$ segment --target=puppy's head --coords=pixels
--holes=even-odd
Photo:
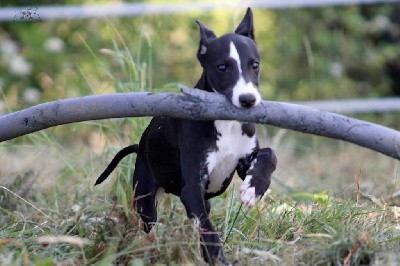
[[[197,56],[206,74],[208,80],[214,91],[225,95],[230,102],[238,107],[245,108],[249,108],[260,103],[261,97],[258,90],[260,62],[260,56],[254,40],[253,14],[250,8],[248,8],[245,16],[233,34],[226,34],[217,38],[213,31],[206,27],[203,23],[196,21],[200,28],[200,43]]]

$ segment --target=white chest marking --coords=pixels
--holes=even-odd
[[[239,54],[233,42],[231,42],[230,45],[230,57],[234,59],[236,61],[239,72],[239,78],[237,82],[233,88],[232,98],[232,102],[235,106],[240,107],[241,107],[239,100],[240,95],[247,94],[252,94],[254,95],[256,100],[254,105],[258,105],[261,101],[261,96],[258,91],[257,89],[252,82],[248,82],[246,83],[243,77],[241,65],[241,62]]]
[[[216,193],[220,190],[224,181],[229,178],[237,166],[239,159],[251,153],[256,145],[256,135],[249,137],[245,134],[242,131],[241,123],[236,121],[222,121],[216,120],[214,124],[219,134],[218,139],[216,143],[217,149],[210,151],[207,155],[207,169],[209,174],[208,179],[209,183],[206,192],[209,193]]]

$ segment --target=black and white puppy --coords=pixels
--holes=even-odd
[[[252,207],[258,202],[269,187],[271,175],[276,168],[277,158],[270,148],[261,149],[256,136],[254,124],[235,121],[206,121],[159,117],[154,117],[144,132],[139,143],[125,148],[119,152],[98,179],[96,185],[102,182],[113,170],[121,159],[129,153],[137,153],[134,175],[135,199],[135,207],[145,224],[145,231],[149,232],[157,219],[156,207],[161,195],[165,192],[179,196],[186,209],[188,217],[198,219],[200,223],[204,258],[211,263],[219,262],[227,263],[219,235],[215,232],[209,219],[210,206],[209,199],[223,193],[231,182],[235,170],[243,181],[240,190],[240,198],[244,205]],[[197,57],[204,70],[195,88],[202,90],[223,94],[231,103],[239,108],[250,108],[259,104],[261,99],[258,89],[259,80],[260,56],[254,40],[253,16],[250,7],[235,32],[217,38],[214,32],[198,21],[201,37]]]

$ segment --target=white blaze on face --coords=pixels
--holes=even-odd
[[[238,67],[239,73],[239,78],[237,82],[233,88],[232,97],[232,102],[235,106],[240,107],[242,107],[239,100],[239,97],[244,94],[252,94],[254,95],[256,100],[254,106],[259,104],[261,100],[261,97],[257,89],[252,82],[250,82],[246,83],[244,79],[242,74],[241,61],[237,50],[233,42],[231,42],[230,45],[230,57],[234,59],[236,62]]]

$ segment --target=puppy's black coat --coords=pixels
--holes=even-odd
[[[186,209],[188,217],[199,219],[202,230],[203,251],[206,260],[212,263],[217,260],[227,263],[224,255],[220,238],[214,230],[208,217],[210,210],[209,199],[223,193],[229,185],[236,170],[240,178],[244,181],[240,187],[241,199],[244,204],[251,207],[259,200],[269,187],[271,174],[276,168],[277,160],[273,151],[268,148],[260,149],[255,133],[255,124],[232,121],[205,121],[158,117],[154,117],[144,132],[138,145],[128,146],[119,152],[96,182],[96,185],[102,182],[112,171],[123,157],[132,152],[137,153],[134,175],[135,199],[135,207],[145,224],[145,231],[149,232],[157,219],[156,208],[158,198],[164,192],[179,196]],[[234,33],[224,35],[219,38],[208,28],[198,21],[201,39],[197,56],[204,70],[202,76],[194,88],[225,95],[230,102],[239,108],[250,108],[262,101],[258,91],[260,58],[254,39],[252,12],[249,8],[244,18]]]

